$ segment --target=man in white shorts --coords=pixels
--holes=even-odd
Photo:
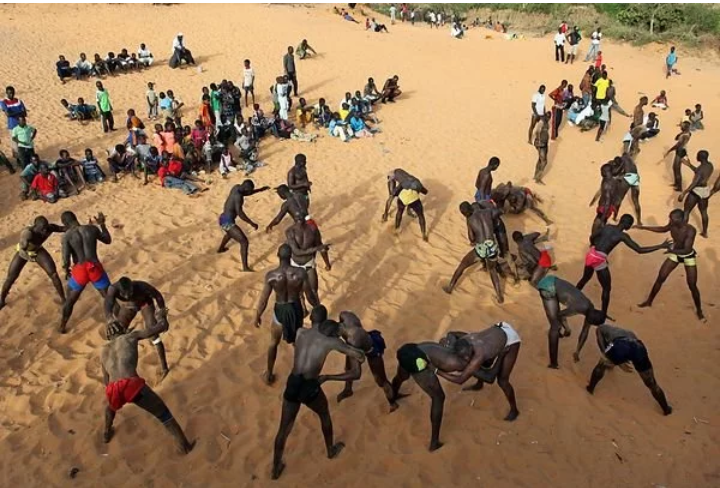
[[[316,255],[319,251],[321,255],[328,271],[332,270],[328,252],[330,244],[323,244],[321,233],[313,220],[306,219],[307,214],[299,213],[292,216],[294,219],[294,224],[286,230],[286,235],[287,243],[290,247],[292,251],[290,265],[297,268],[302,268],[306,270],[308,275],[310,285],[313,291],[317,294],[319,285],[317,272]]]

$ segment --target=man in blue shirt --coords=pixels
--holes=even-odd
[[[9,85],[6,89],[6,98],[0,100],[0,109],[7,115],[7,128],[9,132],[12,132],[13,128],[18,125],[20,116],[26,116],[26,108],[22,100],[15,98],[15,88]],[[12,154],[16,159],[18,156],[17,142],[12,141],[12,135],[10,135],[11,140]]]

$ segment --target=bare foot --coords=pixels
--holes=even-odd
[[[541,180],[539,179],[537,180],[535,180],[537,184],[544,185],[546,184]]]
[[[187,454],[191,452],[195,446],[197,442],[197,440],[193,440],[193,441],[182,447],[181,451],[183,454]]]
[[[426,242],[428,242],[429,238],[428,235],[423,235],[423,240]]]
[[[226,252],[229,249],[225,248],[220,248],[215,252],[219,254],[222,253]]]
[[[700,236],[704,238],[708,238],[708,233],[706,232],[702,232],[701,231]]]
[[[59,333],[64,334],[67,332],[66,329],[66,325],[61,323],[58,328]]]
[[[549,363],[548,368],[553,369],[557,369],[555,370],[559,369],[559,365],[555,364],[550,364]]]
[[[273,480],[277,480],[281,475],[285,468],[285,463],[281,461],[278,465],[274,466],[272,471],[271,478]]]
[[[577,352],[573,354],[573,359],[576,363],[580,361],[580,357],[578,353]]]
[[[665,416],[666,416],[670,415],[673,411],[672,407],[668,405],[667,409],[663,409],[663,412]]]
[[[516,410],[511,410],[504,419],[506,421],[511,422],[515,420],[516,420],[519,415],[519,411],[515,409]]]
[[[696,313],[699,320],[703,322],[707,322],[707,321],[702,311],[703,310],[697,310]]]
[[[109,443],[112,438],[114,434],[114,429],[115,428],[111,427],[110,428],[105,430],[103,437],[103,439],[104,443]]]
[[[479,391],[483,389],[484,388],[484,384],[482,381],[478,381],[476,384],[468,386],[463,387],[461,391]]]
[[[343,400],[353,396],[354,392],[351,390],[344,390],[339,394],[337,395],[336,399],[338,404],[342,402]]]
[[[451,294],[452,292],[452,288],[448,285],[442,287],[443,291],[447,293],[447,294]]]
[[[429,452],[433,452],[441,448],[444,444],[438,441],[439,442],[432,443],[432,441],[429,447]]]
[[[333,459],[335,458],[341,453],[345,446],[345,444],[341,442],[338,442],[332,446],[328,452],[328,459]]]
[[[270,386],[274,383],[276,378],[274,374],[270,374],[269,372],[265,372],[262,376],[262,378],[266,385]]]
[[[638,305],[638,307],[641,308],[648,308],[652,306],[652,304],[648,301],[646,301]]]

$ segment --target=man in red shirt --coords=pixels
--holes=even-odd
[[[562,80],[561,85],[550,93],[549,96],[553,102],[551,132],[551,139],[554,140],[557,138],[559,127],[562,121],[564,106],[563,93],[568,84],[567,80]]]
[[[40,164],[40,172],[34,178],[31,185],[31,189],[37,197],[48,203],[56,203],[58,199],[59,185],[57,178],[50,172],[47,164]]]
[[[183,162],[171,157],[169,153],[163,151],[163,156],[161,166],[158,171],[158,175],[161,185],[166,188],[173,188],[182,190],[187,195],[193,195],[200,192],[200,188],[187,180],[193,177],[184,173]]]

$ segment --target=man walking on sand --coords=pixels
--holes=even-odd
[[[600,51],[600,44],[602,37],[601,29],[599,26],[591,35],[591,44],[586,56],[583,62],[587,62],[591,60],[595,61]]]

